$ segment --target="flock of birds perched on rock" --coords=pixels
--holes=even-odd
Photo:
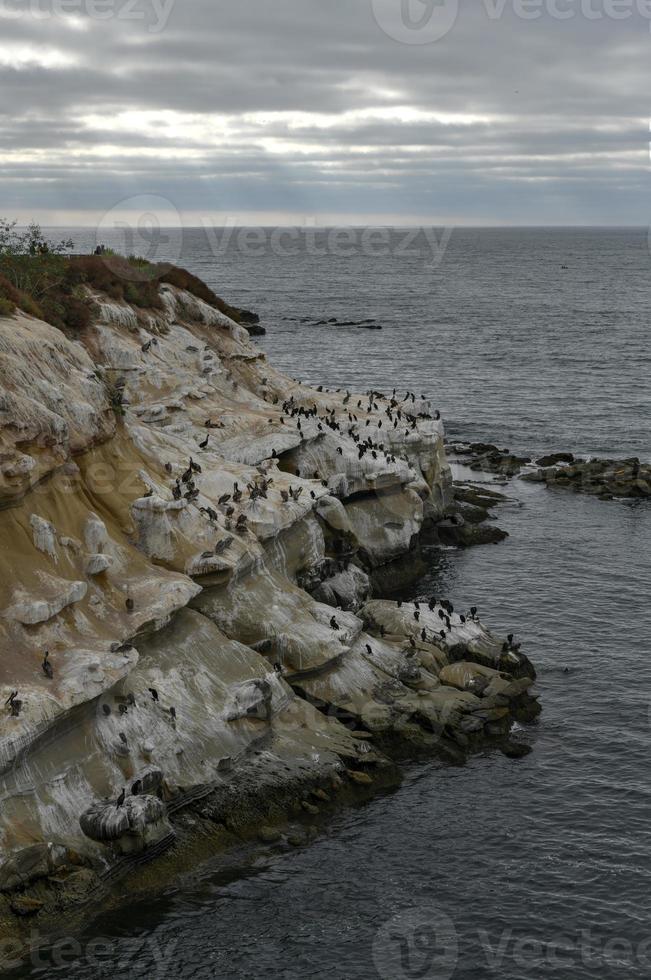
[[[375,421],[376,432],[397,432],[403,425],[405,438],[417,431],[419,421],[440,420],[440,413],[410,410],[416,403],[416,394],[408,391],[400,401],[395,387],[390,398],[378,391],[370,391],[353,406],[351,391],[344,392],[343,405],[347,419],[338,421],[336,407],[327,408],[320,413],[316,403],[308,408],[298,404],[293,395],[281,403],[281,416],[267,420],[270,425],[295,423],[297,431],[302,434],[306,422],[315,421],[318,434],[328,430],[350,438],[355,443],[359,461],[367,455],[376,460],[382,457],[389,465],[397,462],[388,437],[384,442],[378,434],[375,440],[365,430],[372,426],[371,419],[360,419],[357,413],[381,413],[383,417]],[[207,504],[198,508],[211,524],[217,524],[221,515],[225,517],[226,531],[233,529],[238,534],[246,534],[248,523],[247,515],[239,512],[233,524],[237,508],[246,496],[248,500],[267,499],[275,481],[268,476],[269,459],[257,467],[258,476],[243,489],[235,481],[231,492],[223,494],[216,503],[218,510]],[[172,482],[171,493],[174,501],[184,500],[191,504],[196,503],[200,494],[197,481],[202,474],[202,466],[190,456],[186,470]],[[455,609],[449,601],[431,598],[427,604],[431,612],[439,605],[438,615],[445,629],[441,629],[439,636],[443,640],[452,628],[451,617]],[[230,534],[218,540],[213,549],[204,551],[201,558],[205,560],[222,555],[231,548],[235,538]],[[211,443],[211,431],[225,429],[224,422],[205,420],[206,436],[197,444],[200,451],[207,451]],[[286,505],[300,500],[305,488],[291,486],[279,490],[280,500]],[[19,717],[25,702],[19,699],[17,690],[11,692],[6,704],[12,717]],[[131,693],[119,699],[119,713],[122,717],[137,704],[135,696]],[[43,674],[49,681],[55,679],[49,651],[45,651],[41,666]],[[128,653],[132,646],[130,642],[115,642],[110,647],[112,653]],[[517,653],[520,645],[514,643],[514,635],[509,635],[503,647],[503,653]],[[477,607],[472,607],[466,616],[460,616],[460,622],[478,622]],[[142,354],[148,353],[159,341],[154,336],[141,346]],[[124,806],[127,792],[124,787],[115,802],[116,809]],[[154,704],[160,705],[159,691],[152,687],[147,689]],[[328,625],[336,633],[342,629],[334,613]],[[125,605],[128,612],[133,612],[135,604],[127,589]],[[177,713],[175,706],[164,709],[176,726]],[[112,716],[112,708],[104,702],[100,708],[106,719]],[[315,471],[311,478],[327,488],[329,483]],[[416,624],[420,623],[420,603],[416,601],[413,616]],[[132,795],[137,795],[143,786],[137,779],[131,788]],[[128,750],[128,740],[124,732],[118,732],[120,741]],[[428,639],[427,630],[423,627],[417,635],[425,643]],[[164,465],[167,473],[173,476],[173,465],[169,462]],[[269,399],[275,407],[280,404],[280,397],[274,396]],[[273,669],[282,674],[285,668],[276,662]],[[278,450],[272,449],[271,460],[279,460]],[[410,635],[409,642],[412,647],[416,647],[416,636]],[[380,637],[386,636],[386,627],[379,626]],[[315,501],[318,495],[311,489],[310,498]],[[151,497],[154,491],[150,486],[145,496]],[[373,652],[371,644],[365,644],[370,656]],[[336,453],[343,456],[343,448],[339,446]],[[265,376],[261,385],[266,388],[268,380]],[[381,400],[387,403],[383,410],[380,405]],[[323,393],[325,388],[319,385],[318,392]],[[233,379],[230,370],[226,378]],[[188,347],[193,352],[199,349]]]

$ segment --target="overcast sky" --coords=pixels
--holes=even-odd
[[[20,0],[0,0],[0,215],[40,219],[44,224],[95,223],[106,212],[138,210],[139,195],[158,195],[160,208],[193,225],[203,218],[248,223],[341,222],[487,224],[649,224],[649,120],[651,85],[651,1],[631,0],[458,0],[397,0],[136,0]]]

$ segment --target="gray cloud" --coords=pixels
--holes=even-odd
[[[0,11],[0,213],[92,220],[132,195],[158,194],[187,216],[219,214],[258,218],[266,213],[362,219],[373,216],[465,223],[646,223],[642,195],[648,187],[651,8],[645,18],[632,1],[628,20],[587,19],[580,10],[608,10],[608,0],[563,0],[558,9],[573,9],[578,16],[562,21],[544,12],[533,22],[514,15],[512,0],[498,20],[489,15],[497,0],[462,1],[456,25],[435,44],[402,44],[381,31],[368,0],[242,0],[237,4],[176,0],[163,30],[150,30],[158,22],[153,0],[138,0],[145,19],[2,16],[2,10],[25,10],[31,0],[4,0]]]

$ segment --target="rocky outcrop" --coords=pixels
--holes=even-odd
[[[578,459],[570,452],[557,452],[540,457],[532,468],[530,458],[516,455],[505,449],[501,450],[492,444],[478,443],[453,443],[448,446],[449,453],[468,466],[472,471],[501,475],[507,479],[517,476],[526,481],[591,495],[607,500],[617,498],[651,498],[651,465],[643,463],[636,457],[621,460],[605,459]]]
[[[191,294],[168,285],[160,287],[164,310],[142,311],[97,295],[99,321],[75,341],[25,314],[0,319],[0,647],[0,794],[0,891],[22,890],[41,920],[62,911],[62,894],[77,901],[103,881],[174,845],[184,812],[238,833],[282,819],[281,803],[309,818],[330,797],[369,791],[394,777],[389,755],[416,748],[460,761],[484,739],[505,737],[515,719],[536,715],[532,667],[520,654],[509,653],[479,622],[436,604],[419,609],[373,598],[401,559],[412,566],[421,529],[444,523],[454,503],[441,423],[425,400],[406,395],[317,390],[281,376],[250,343],[246,329]],[[75,889],[50,882],[59,858]],[[11,910],[0,900],[0,920],[7,926]]]
[[[651,498],[651,465],[641,463],[638,457],[621,460],[578,460],[574,459],[567,465],[544,465],[544,461],[538,461],[542,468],[521,474],[522,479],[531,482],[543,483],[550,487],[596,496],[602,499],[625,498]],[[558,461],[558,455],[553,460]]]
[[[530,457],[519,456],[507,449],[500,449],[493,444],[481,443],[457,443],[449,444],[449,450],[451,454],[467,462],[471,470],[499,475],[509,478],[518,474],[523,466],[531,462]]]

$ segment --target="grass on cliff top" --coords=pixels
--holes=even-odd
[[[60,254],[6,254],[0,251],[0,315],[10,315],[18,309],[48,322],[68,335],[77,336],[92,323],[97,311],[87,292],[88,288],[103,293],[113,300],[126,302],[138,308],[153,310],[164,309],[160,294],[160,285],[166,283],[191,293],[239,322],[239,311],[231,307],[199,279],[184,269],[166,264],[153,264],[142,258],[112,255],[68,257]]]

